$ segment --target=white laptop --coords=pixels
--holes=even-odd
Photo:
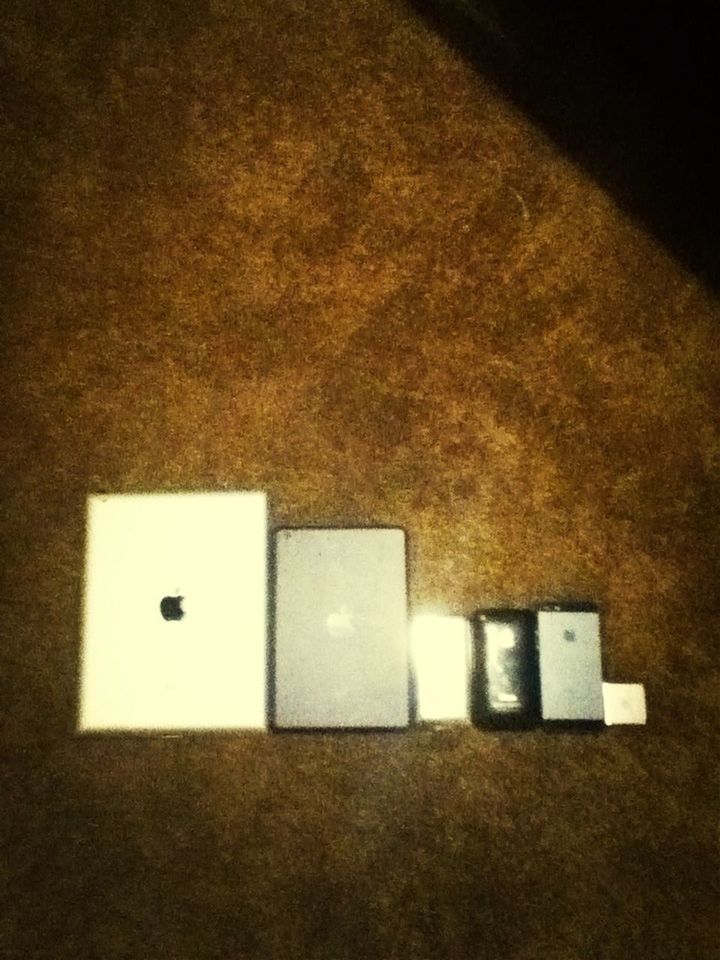
[[[154,731],[265,728],[267,724],[267,522],[265,494],[257,492],[95,495],[88,498],[86,561],[78,726],[81,731]]]
[[[409,724],[409,669],[405,533],[400,529],[389,528],[361,529],[288,529],[276,533],[275,670],[275,726],[282,728],[403,728]]]

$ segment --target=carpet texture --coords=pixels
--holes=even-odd
[[[206,958],[608,960],[707,960],[718,955],[717,757],[720,398],[717,302],[712,293],[408,6],[394,0],[72,3],[10,2],[3,13],[2,122],[2,541],[0,957],[202,960]],[[402,524],[410,537],[411,606],[469,613],[478,606],[589,597],[604,607],[606,679],[645,682],[650,706],[647,729],[612,729],[598,736],[414,731],[406,735],[80,739],[74,736],[85,504],[89,491],[264,489],[270,497],[273,524]]]

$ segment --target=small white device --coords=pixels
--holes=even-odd
[[[470,624],[465,617],[435,614],[417,614],[411,618],[410,625],[411,654],[414,678],[416,719],[423,724],[470,723],[470,681],[471,639]]]
[[[604,682],[602,686],[604,707],[605,724],[609,726],[614,725],[645,725],[647,720],[645,689],[642,684],[610,683]]]

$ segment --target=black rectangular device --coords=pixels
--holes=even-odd
[[[537,726],[540,721],[539,675],[536,642],[536,614],[529,610],[507,609],[480,610],[472,617],[473,651],[471,710],[473,722],[479,726],[500,729],[527,729]]]

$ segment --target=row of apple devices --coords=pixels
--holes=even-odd
[[[406,537],[396,528],[280,529],[269,549],[266,497],[260,492],[91,495],[88,505],[78,727],[82,731],[184,731],[276,728],[280,730],[403,729],[414,723],[472,722],[489,727],[530,727],[541,723],[586,725],[644,721],[644,692],[640,685],[602,683],[599,611],[591,607],[549,606],[538,611],[507,610],[483,611],[468,619],[434,611],[408,616]]]

